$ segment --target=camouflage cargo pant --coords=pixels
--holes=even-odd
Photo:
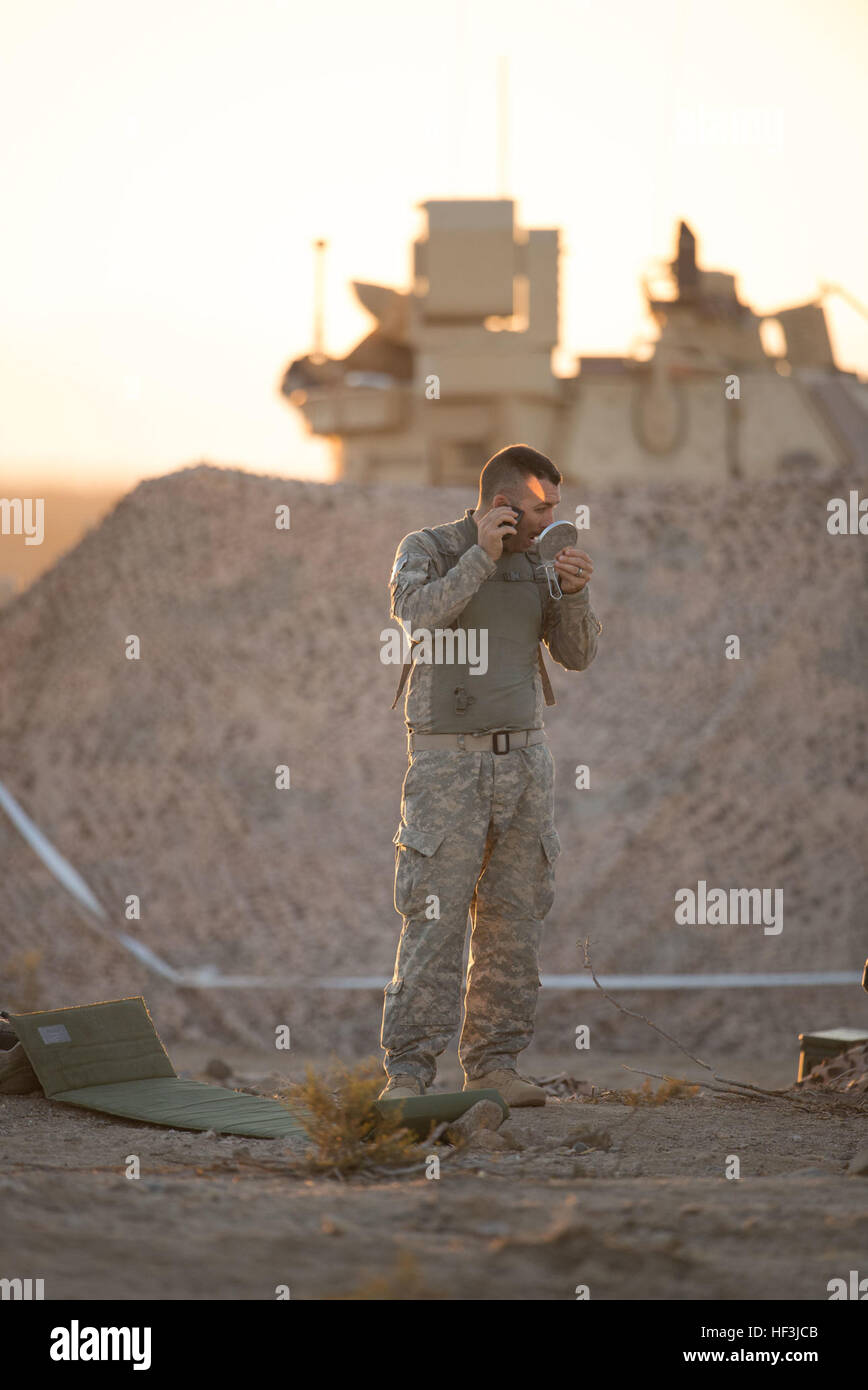
[[[468,910],[471,915],[471,939],[464,1022],[459,1043],[459,1058],[469,1080],[501,1067],[515,1068],[517,1054],[530,1044],[539,986],[539,949],[543,923],[554,899],[554,864],[561,847],[553,822],[554,763],[547,742],[501,754],[453,750],[421,750],[411,753],[403,786],[401,823],[396,833],[395,908],[403,917],[393,979],[385,988],[381,1039],[388,1075],[412,1074],[429,1086],[436,1074],[436,1060],[457,1030],[461,1019],[463,959]]]

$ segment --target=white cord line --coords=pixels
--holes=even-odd
[[[744,974],[611,975],[598,977],[601,983],[608,988],[644,990],[674,990],[712,988],[795,987],[824,985],[845,986],[859,985],[862,974],[851,971],[829,971],[825,972],[792,972]],[[311,983],[326,988],[355,990],[359,989],[382,988],[387,982],[380,976],[321,977]],[[596,986],[588,974],[551,974],[541,976],[543,988],[570,990],[592,989]]]
[[[127,934],[114,931],[106,924],[108,920],[106,912],[83,878],[51,843],[0,782],[0,805],[20,833],[55,878],[73,898],[83,921],[100,935],[130,953],[151,971],[179,987],[190,988],[262,988],[285,987],[298,981],[290,977],[222,976],[214,965],[201,965],[181,972],[166,962],[141,941]]]
[[[106,920],[106,913],[81,876],[53,846],[0,782],[0,804],[21,834],[34,850],[55,878],[86,908],[101,920]]]
[[[222,976],[212,964],[181,971],[168,964],[140,940],[103,926],[107,914],[82,877],[48,840],[0,782],[0,804],[18,830],[56,879],[85,911],[82,917],[104,937],[121,946],[154,973],[180,987],[195,988],[266,988],[313,985],[325,989],[350,990],[382,988],[387,982],[380,976],[328,977],[307,981],[300,977]],[[751,974],[661,975],[616,975],[600,977],[601,983],[610,988],[653,990],[704,988],[746,988],[860,984],[861,973],[847,971]],[[589,974],[542,975],[542,988],[570,990],[590,989],[595,987]]]

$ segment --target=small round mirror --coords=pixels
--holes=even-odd
[[[564,521],[556,521],[545,528],[536,539],[535,544],[543,564],[551,564],[558,553],[565,548],[575,546],[578,536],[577,528],[571,523]]]

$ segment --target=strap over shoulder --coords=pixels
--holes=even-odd
[[[413,662],[404,662],[395,696],[390,708],[394,709],[397,704],[405,685],[412,667]]]
[[[538,662],[544,698],[547,706],[552,706],[556,704],[556,698],[553,691],[548,673],[546,669],[543,657],[541,643],[538,647]]]

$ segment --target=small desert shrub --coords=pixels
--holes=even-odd
[[[416,1161],[423,1165],[424,1155],[412,1133],[402,1125],[398,1114],[381,1117],[374,1104],[384,1083],[384,1074],[380,1063],[372,1057],[352,1069],[335,1062],[329,1075],[318,1074],[309,1065],[304,1082],[297,1083],[278,1093],[278,1098],[299,1112],[313,1144],[303,1163],[310,1172],[337,1172],[341,1174],[381,1167],[406,1166]]]
[[[654,1091],[650,1078],[646,1078],[639,1090],[612,1091],[612,1096],[622,1103],[630,1106],[653,1105],[660,1105],[671,1099],[693,1097],[699,1092],[700,1086],[689,1083],[684,1079],[668,1078]]]

